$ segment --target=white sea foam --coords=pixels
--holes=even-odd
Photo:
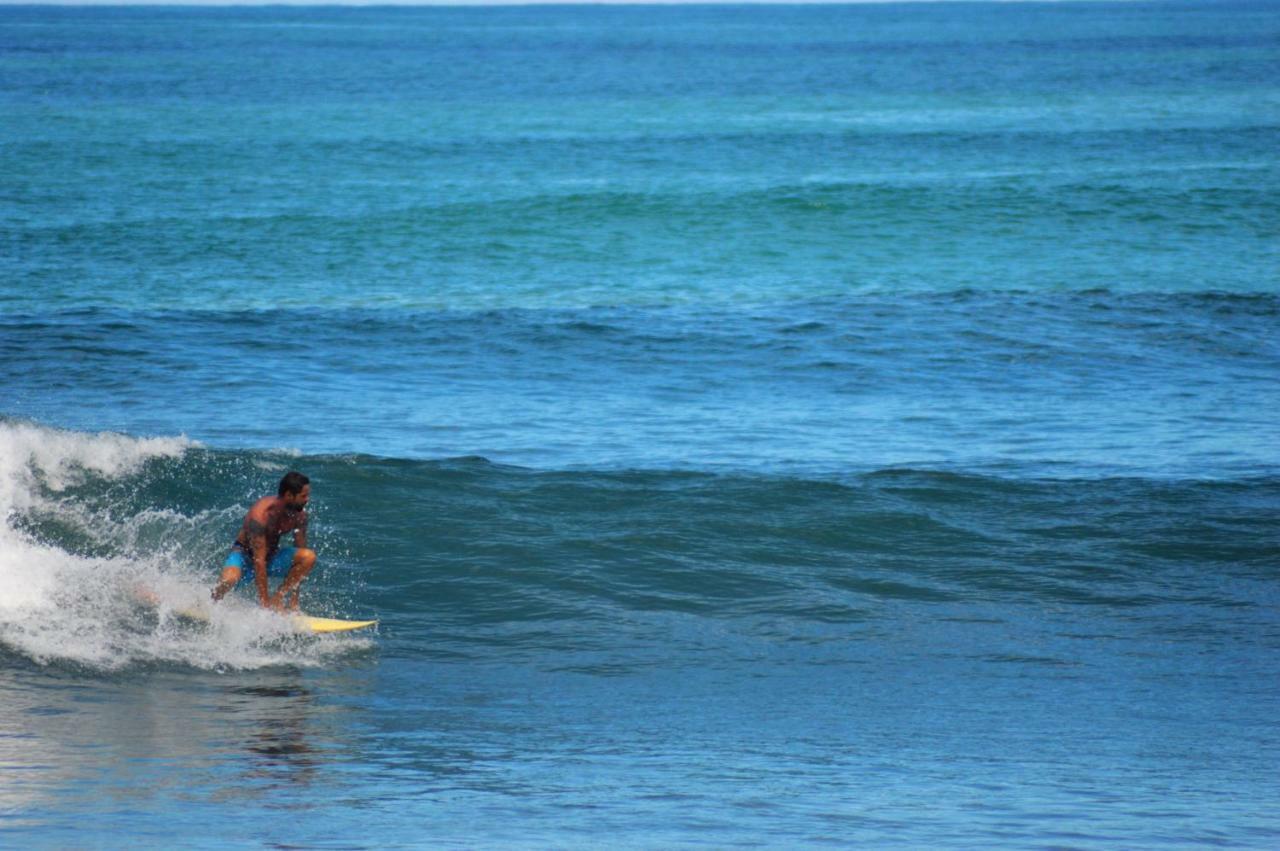
[[[77,496],[78,485],[100,483],[124,487],[152,461],[182,458],[196,445],[184,438],[138,438],[110,433],[92,434],[53,429],[30,423],[0,421],[0,644],[40,664],[69,663],[108,670],[149,663],[176,663],[208,668],[240,668],[282,664],[317,664],[336,652],[347,652],[360,642],[297,641],[284,620],[254,606],[220,605],[208,624],[194,624],[174,613],[206,599],[213,577],[192,553],[208,550],[244,507],[233,505],[186,514],[168,506],[155,506],[122,512],[108,500],[91,501]],[[32,530],[32,518],[42,518],[84,545],[69,550]]]

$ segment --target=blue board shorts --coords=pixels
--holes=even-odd
[[[251,579],[255,576],[252,556],[246,551],[237,546],[232,549],[226,558],[223,567],[235,567],[242,571],[239,583]],[[269,560],[267,566],[267,575],[283,577],[287,574],[292,565],[296,547],[286,546],[280,548]]]

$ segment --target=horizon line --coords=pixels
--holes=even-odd
[[[863,5],[1013,5],[1024,4],[1047,5],[1100,5],[1111,4],[1188,5],[1211,0],[192,0],[188,2],[181,0],[0,0],[0,8],[33,8],[42,7],[75,8],[387,8],[513,7],[534,6],[840,6]]]

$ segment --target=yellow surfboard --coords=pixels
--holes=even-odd
[[[377,620],[366,620],[360,621],[319,617],[302,614],[292,615],[292,620],[301,630],[319,633],[346,632],[376,626],[378,622]]]
[[[371,627],[377,625],[378,620],[351,620],[319,617],[298,613],[286,615],[296,630],[300,632],[325,633],[346,632]],[[211,619],[209,609],[200,606],[177,610],[175,614],[186,619],[207,622]]]

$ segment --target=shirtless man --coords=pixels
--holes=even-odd
[[[310,496],[309,478],[297,472],[290,472],[281,479],[276,497],[265,497],[255,502],[246,515],[232,549],[225,561],[219,584],[212,591],[213,600],[218,601],[244,578],[253,577],[261,605],[278,610],[299,608],[299,586],[315,565],[316,553],[307,547],[306,537],[308,516],[305,510]],[[285,576],[274,596],[269,594],[268,574]],[[289,532],[294,532],[294,547],[279,547],[280,537]]]

